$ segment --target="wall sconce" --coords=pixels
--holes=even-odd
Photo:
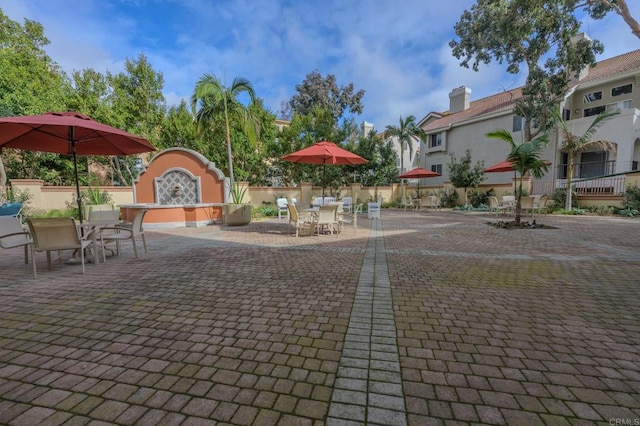
[[[574,112],[575,114],[579,114],[581,110],[579,109],[575,109]]]

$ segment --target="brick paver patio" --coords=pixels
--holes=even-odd
[[[347,228],[338,236],[292,237],[285,219],[252,223],[248,226],[148,231],[150,253],[134,260],[130,245],[105,264],[88,265],[83,276],[79,266],[58,263],[48,272],[43,254],[38,257],[39,278],[33,279],[20,249],[0,251],[0,425],[69,425],[130,424],[134,425],[277,424],[289,425],[558,424],[640,424],[640,219],[541,216],[536,219],[558,229],[506,230],[487,226],[488,215],[445,211],[424,213],[383,210],[381,221],[370,222],[362,214],[357,234]]]

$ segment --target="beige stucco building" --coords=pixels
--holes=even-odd
[[[567,92],[563,101],[558,105],[573,132],[581,136],[600,111],[617,109],[620,113],[602,125],[594,136],[594,140],[605,140],[615,143],[617,149],[613,151],[602,151],[596,150],[579,153],[574,160],[576,166],[574,171],[575,187],[584,202],[590,197],[619,196],[624,191],[626,174],[639,169],[640,155],[640,66],[640,49],[602,61],[594,67],[584,70],[576,84]],[[458,158],[464,155],[466,149],[470,149],[473,163],[481,159],[487,167],[505,160],[510,148],[502,141],[486,137],[486,133],[500,128],[511,132],[515,140],[523,140],[522,118],[514,114],[514,104],[522,95],[520,88],[501,92],[485,98],[473,101],[471,88],[462,86],[451,90],[449,110],[442,112],[430,112],[418,123],[429,136],[420,151],[422,167],[442,173],[442,177],[428,179],[428,185],[444,185],[448,180],[448,168],[451,153]],[[549,170],[542,180],[532,182],[532,193],[550,193],[556,188],[566,186],[567,154],[561,151],[562,139],[558,131],[548,135],[550,140],[541,158],[551,162]],[[505,172],[487,174],[486,184],[503,184],[513,179],[514,173]]]

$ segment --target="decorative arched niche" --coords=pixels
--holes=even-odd
[[[201,181],[199,176],[195,176],[189,171],[180,167],[177,167],[166,170],[161,176],[154,178],[154,185],[155,197],[158,204],[165,205],[190,204],[196,204],[201,203],[202,195]]]

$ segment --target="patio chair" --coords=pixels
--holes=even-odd
[[[278,213],[278,218],[281,219],[282,217],[282,213],[285,213],[288,217],[288,213],[287,202],[288,204],[287,198],[278,198],[277,197],[276,202]]]
[[[534,204],[534,197],[530,196],[523,196],[520,200],[520,208],[521,214],[525,215],[530,214],[533,218]]]
[[[0,207],[0,216],[17,217],[22,225],[22,216],[21,212],[23,208],[23,204],[18,202],[14,203],[6,202],[8,203],[3,203]]]
[[[432,211],[436,209],[440,209],[440,201],[438,197],[433,195],[431,196],[427,196],[422,198],[420,204],[420,208],[421,210],[425,210],[428,208],[432,210]]]
[[[546,212],[547,207],[546,206],[548,200],[548,196],[544,194],[542,195],[534,195],[533,206],[533,213],[536,214],[541,214],[543,210],[544,211]]]
[[[488,197],[488,198],[490,205],[490,213],[494,213],[497,217],[498,214],[509,214],[511,210],[511,206],[509,205],[505,205],[500,202],[497,197],[493,196]]]
[[[348,213],[350,213],[352,209],[353,205],[353,198],[348,196],[342,198],[343,206],[343,210]]]
[[[24,256],[25,264],[28,264],[28,252],[33,241],[28,231],[23,228],[18,218],[13,216],[0,216],[0,248],[7,249],[16,248],[22,246],[24,247]],[[35,262],[32,261],[33,267],[34,279],[36,276],[36,269]]]
[[[414,201],[411,197],[412,196],[403,196],[401,199],[401,207],[403,207],[405,212],[407,209],[407,207],[415,209],[416,205],[415,199]]]
[[[343,213],[338,215],[338,232],[341,232],[345,224],[352,224],[353,226],[354,233],[358,232],[357,231],[357,223],[358,215],[362,210],[362,204],[358,204],[352,207],[352,212],[343,211]]]
[[[81,238],[75,219],[66,217],[59,218],[28,218],[27,222],[33,241],[31,245],[32,256],[32,260],[34,264],[34,276],[36,275],[35,256],[36,252],[46,252],[48,269],[52,269],[51,252],[54,251],[60,253],[65,250],[73,250],[80,253],[83,275],[85,272],[85,250],[91,246],[92,241]],[[94,258],[97,253],[93,253]]]
[[[313,233],[314,228],[315,218],[311,213],[299,215],[299,214],[295,205],[291,203],[287,204],[289,221],[289,226],[293,225],[295,230],[295,236],[298,237],[302,232],[300,231],[309,230],[309,235]]]
[[[144,217],[148,211],[147,209],[141,209],[136,214],[132,222],[110,227],[104,227],[100,228],[100,245],[102,249],[103,261],[106,262],[106,250],[108,250],[107,244],[111,243],[115,243],[116,247],[115,253],[119,255],[119,242],[124,241],[131,240],[133,247],[135,258],[138,258],[137,240],[139,237],[142,241],[145,254],[148,253],[146,241],[143,226]]]
[[[338,204],[330,204],[326,205],[320,206],[315,224],[318,235],[326,229],[332,235],[338,231],[338,214],[337,216]]]
[[[378,198],[377,202],[368,202],[367,205],[368,209],[367,211],[367,215],[368,219],[380,219],[381,202],[381,198]]]

